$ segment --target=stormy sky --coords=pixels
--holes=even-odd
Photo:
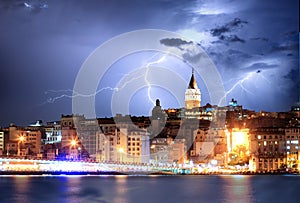
[[[299,0],[256,1],[252,0],[189,0],[151,0],[147,1],[133,0],[114,1],[96,0],[63,0],[30,0],[26,1],[12,0],[0,0],[0,7],[0,92],[0,126],[6,126],[13,122],[19,125],[26,125],[40,119],[44,121],[59,120],[61,114],[71,114],[74,82],[83,63],[96,48],[114,37],[124,33],[142,29],[160,29],[175,32],[191,40],[161,38],[160,43],[165,46],[178,48],[186,60],[198,60],[199,55],[193,52],[192,45],[201,47],[212,60],[221,76],[226,94],[226,102],[234,98],[246,109],[272,111],[288,111],[291,105],[299,100]],[[111,116],[111,98],[116,86],[126,75],[148,63],[160,60],[164,55],[151,52],[143,52],[129,55],[115,62],[105,74],[99,84],[95,100],[97,117]],[[148,87],[142,87],[133,96],[129,108],[132,115],[148,115],[156,98],[160,98],[163,108],[178,108],[182,106],[169,91],[156,87],[151,87],[150,96]],[[166,57],[164,61],[155,65],[178,72],[188,84],[192,68],[176,58]],[[202,105],[210,102],[205,85],[202,81],[201,75],[195,74],[202,93]],[[120,44],[121,48],[127,44]]]

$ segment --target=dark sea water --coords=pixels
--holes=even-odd
[[[270,176],[266,175],[256,176],[244,176],[239,175],[235,176],[0,176],[0,202],[21,202],[85,202],[118,203],[169,203],[178,202],[182,203],[215,202],[260,202],[265,203],[282,202],[286,203],[295,202],[300,203],[300,176],[284,176],[276,175]]]

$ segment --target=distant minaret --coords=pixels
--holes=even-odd
[[[185,105],[186,109],[192,109],[196,107],[200,107],[201,103],[201,95],[200,90],[197,85],[197,83],[194,76],[194,69],[192,70],[192,74],[187,90],[186,88],[185,97]]]

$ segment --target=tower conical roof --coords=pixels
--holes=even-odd
[[[189,84],[188,89],[198,89],[197,83],[194,77],[194,69],[193,69],[191,78]]]

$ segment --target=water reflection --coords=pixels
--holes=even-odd
[[[129,202],[128,195],[127,177],[127,176],[123,175],[125,176],[116,176],[116,180],[115,178],[116,184],[116,193],[114,197],[113,202],[127,203]]]
[[[13,187],[15,191],[16,195],[13,197],[13,201],[16,202],[27,202],[29,201],[28,197],[30,182],[30,177],[26,176],[13,176]]]
[[[89,202],[112,203],[146,203],[185,202],[191,203],[206,202],[226,203],[237,202],[300,202],[300,197],[298,192],[300,185],[300,176],[291,177],[283,176],[156,176],[147,176],[143,177],[135,176],[109,176],[105,177],[97,176],[89,177],[91,176],[40,176],[34,177],[30,176],[14,177],[0,177],[0,202],[36,202],[41,203],[58,202]]]
[[[103,197],[101,190],[101,182],[98,178],[89,177],[81,176],[68,176],[70,177],[66,177],[64,181],[66,181],[67,185],[66,186],[67,189],[64,194],[64,202],[96,202],[104,203],[108,202],[104,200]]]
[[[245,203],[249,203],[254,201],[253,196],[253,190],[250,181],[250,177],[248,176],[239,175],[235,175],[233,176],[221,176],[223,181],[224,181],[224,197],[222,198],[222,202],[233,202],[240,203],[238,202]]]

